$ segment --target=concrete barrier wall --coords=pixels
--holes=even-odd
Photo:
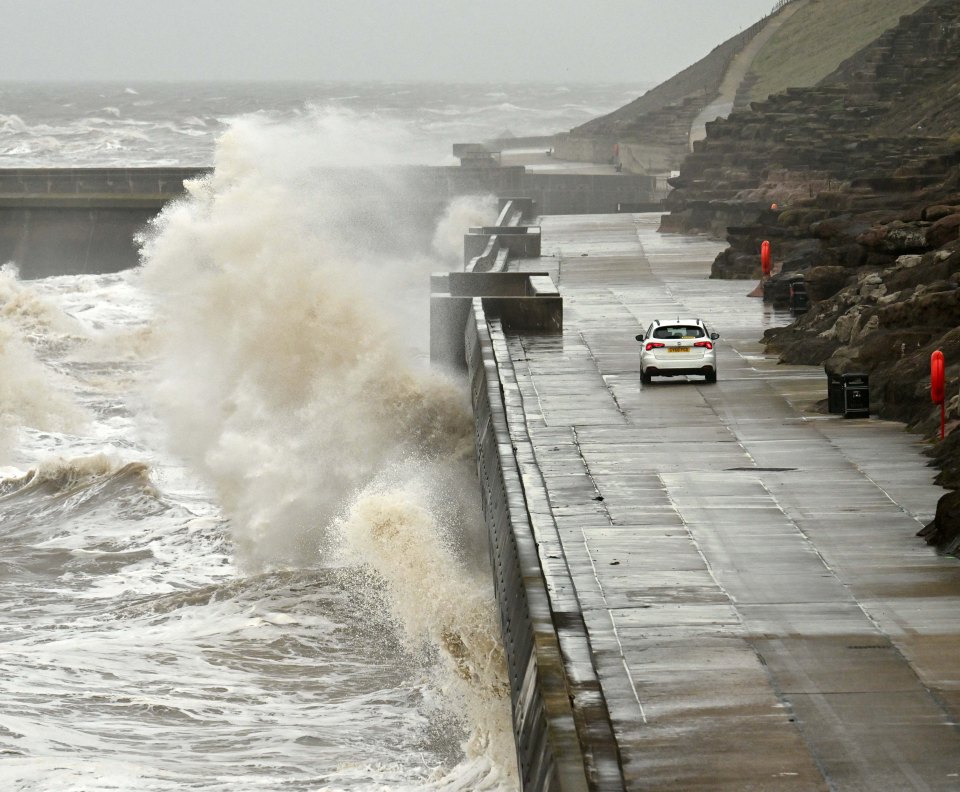
[[[138,252],[133,238],[166,202],[183,194],[184,181],[209,174],[210,168],[83,168],[79,169],[0,169],[0,263],[16,261],[24,278],[50,275],[114,271],[138,265]],[[535,203],[538,212],[550,214],[615,212],[619,203],[637,204],[650,199],[655,188],[652,178],[620,174],[599,176],[527,173],[522,166],[469,168],[415,166],[394,169],[397,184],[388,190],[379,174],[347,169],[325,169],[323,176],[330,184],[354,190],[369,190],[379,210],[388,211],[393,206],[409,215],[411,202],[422,210],[423,219],[436,218],[447,201],[461,195],[524,195],[515,205],[522,211],[529,211]],[[532,236],[524,241],[514,240],[510,244],[537,245]],[[514,225],[516,211],[512,209],[509,223]]]
[[[528,197],[499,197],[498,204],[500,213],[496,222],[497,226],[508,226],[521,225],[525,220],[533,219],[536,206],[532,198]]]
[[[481,487],[483,509],[490,540],[490,552],[510,680],[514,729],[522,792],[586,792],[588,788],[585,768],[569,703],[559,643],[553,624],[545,585],[540,569],[517,464],[511,448],[497,362],[481,305],[474,300],[473,314],[467,321],[465,343],[475,420],[477,464]]]
[[[507,272],[495,273],[473,272],[450,272],[447,277],[446,285],[450,295],[457,297],[530,297],[536,295],[534,279],[545,276],[550,283],[552,295],[559,295],[546,273]]]
[[[549,505],[549,499],[527,431],[523,405],[524,398],[515,373],[510,343],[505,330],[476,299],[464,333],[477,435],[477,454],[484,512],[490,538],[492,565],[510,676],[516,743],[524,792],[589,789],[593,792],[625,792],[626,786],[612,723],[595,668],[584,618]]]
[[[677,148],[663,145],[622,142],[619,145],[619,158],[624,170],[631,173],[642,173],[651,174],[668,173],[679,168],[686,155],[686,151],[678,155]]]
[[[574,174],[527,173],[524,180],[524,191],[535,200],[540,214],[574,214],[615,213],[619,203],[641,203],[653,201],[655,192],[655,178],[647,175],[625,174],[594,175]]]
[[[489,238],[495,236],[499,238],[499,245],[509,250],[512,258],[539,258],[541,254],[541,226],[524,226],[496,226],[471,227],[465,238],[465,249],[467,245],[467,237]],[[479,245],[470,245],[470,249],[476,249]]]
[[[21,277],[27,279],[54,275],[114,272],[130,268],[138,263],[138,251],[133,236],[159,212],[160,206],[149,208],[134,205],[129,207],[44,206],[18,207],[0,206],[0,264],[12,261],[18,265]]]
[[[557,291],[551,294],[535,294],[528,298],[486,296],[482,298],[484,310],[488,316],[495,317],[501,324],[505,332],[524,335],[547,334],[562,335],[563,315],[563,300]]]
[[[437,195],[445,199],[473,192],[500,195],[522,195],[533,200],[539,214],[585,214],[615,212],[617,204],[650,201],[654,199],[655,177],[641,174],[570,174],[529,172],[522,166],[488,167],[451,167],[420,169],[419,178],[432,185]]]
[[[35,196],[45,194],[62,196],[77,195],[136,195],[168,198],[182,193],[184,181],[208,174],[211,169],[192,167],[153,167],[147,168],[22,168],[0,169],[0,195]]]
[[[468,232],[464,237],[464,269],[477,269],[476,263],[472,268],[469,264],[476,259],[483,259],[485,263],[480,265],[479,272],[490,268],[486,265],[492,262],[499,248],[499,243],[491,239],[491,235],[481,234],[472,234]]]
[[[563,316],[563,302],[558,290],[547,273],[481,272],[472,270],[465,272],[436,273],[431,276],[430,316],[430,364],[450,371],[463,373],[466,369],[462,340],[474,298],[481,298],[483,310],[510,331],[527,334],[562,334]]]
[[[198,168],[18,168],[0,170],[0,263],[15,261],[23,278],[43,277],[47,275],[114,272],[137,265],[139,255],[133,238],[167,202],[183,193],[185,181],[204,175],[210,170]]]
[[[614,156],[614,146],[617,142],[618,138],[614,135],[590,137],[578,136],[565,132],[554,136],[552,143],[554,150],[554,156],[559,160],[601,163],[613,162]]]
[[[533,217],[535,206],[533,199],[527,197],[499,199],[499,213],[495,226],[475,229],[471,228],[464,237],[464,264],[467,271],[485,272],[502,270],[500,261],[503,245],[499,235],[521,227],[522,222]],[[539,232],[537,232],[537,240],[521,242],[520,249],[530,249],[530,255],[540,256],[540,247]],[[506,246],[507,253],[514,252],[518,243],[514,242]]]

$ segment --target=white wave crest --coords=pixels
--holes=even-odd
[[[55,432],[77,431],[87,421],[87,416],[71,397],[66,380],[36,358],[29,345],[23,341],[9,321],[0,319],[0,370],[4,373],[0,380],[0,465],[16,464],[14,456],[17,446],[17,432],[21,426]]]
[[[353,556],[369,567],[386,584],[390,609],[412,651],[422,647],[440,654],[442,673],[439,683],[448,699],[448,707],[469,730],[469,738],[464,748],[468,762],[486,758],[487,783],[476,788],[489,789],[515,785],[515,764],[509,707],[510,692],[506,677],[506,665],[488,570],[471,570],[458,559],[455,549],[464,535],[438,523],[432,503],[438,495],[426,482],[434,478],[435,472],[415,474],[405,470],[396,482],[377,482],[359,494],[348,514],[337,524],[345,544]]]

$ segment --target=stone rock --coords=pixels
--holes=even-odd
[[[950,262],[944,259],[940,259],[936,254],[927,254],[920,257],[918,262],[914,257],[900,257],[907,259],[904,265],[899,265],[888,269],[883,272],[884,281],[888,288],[888,292],[903,290],[908,288],[913,289],[943,280],[948,281],[953,273],[953,268]],[[908,299],[912,295],[904,295],[904,299]]]
[[[717,256],[711,268],[711,278],[733,280],[759,279],[761,275],[761,266],[759,256],[744,253],[728,248]]]
[[[879,327],[879,315],[872,314],[856,329],[851,339],[855,343],[860,344],[873,333],[877,331]]]
[[[854,345],[860,342],[866,334],[878,328],[879,324],[879,317],[863,306],[859,305],[838,317],[832,329],[833,337],[843,345]],[[829,338],[829,332],[822,335]]]
[[[920,327],[939,328],[944,332],[960,325],[960,289],[949,289],[951,290],[916,294],[908,301],[895,304],[878,309],[882,326],[886,328],[899,328]],[[922,292],[919,287],[916,292]]]
[[[782,227],[808,227],[812,224],[823,220],[828,216],[828,212],[824,210],[804,208],[791,208],[791,209],[780,212],[777,219],[778,225]]]
[[[960,238],[960,212],[943,217],[936,221],[926,231],[926,242],[929,247],[935,248],[939,248],[950,242]]]
[[[956,257],[956,263],[960,264],[960,250],[960,242],[956,242],[952,243],[949,243],[941,248],[941,249],[934,252],[934,258],[938,261],[947,261],[955,257]]]
[[[818,301],[830,298],[847,285],[851,277],[851,273],[847,268],[840,266],[818,266],[805,272],[804,277],[811,300]]]
[[[842,215],[830,218],[810,224],[810,232],[813,237],[824,240],[834,240],[851,238],[851,218],[847,215]],[[854,239],[857,234],[852,235]]]
[[[929,246],[927,240],[926,229],[920,225],[902,225],[888,226],[881,235],[878,241],[878,246],[882,249],[898,255],[923,251],[927,250]]]
[[[960,213],[960,207],[956,206],[940,205],[934,205],[926,208],[922,214],[922,219],[931,222],[935,222],[953,214]]]
[[[896,267],[909,268],[917,266],[922,262],[923,256],[919,254],[908,254],[899,256],[896,260]]]
[[[838,348],[834,352],[824,363],[824,367],[826,371],[835,373],[856,372],[863,368],[859,360],[857,349],[853,347],[844,345]]]
[[[857,268],[867,263],[867,255],[864,247],[856,243],[848,243],[834,246],[832,251],[835,257],[836,263],[842,266],[850,268]]]
[[[881,228],[872,228],[858,236],[856,241],[861,245],[868,248],[876,248],[880,246],[886,233]]]
[[[786,245],[783,254],[782,272],[795,272],[808,269],[822,263],[822,246],[820,242],[813,239],[802,239]]]
[[[934,520],[918,532],[918,535],[924,538],[926,542],[944,553],[954,553],[960,543],[960,491],[952,491],[941,497],[937,505]]]
[[[858,294],[867,302],[872,303],[876,303],[887,294],[887,288],[882,279],[878,274],[874,273],[860,280]]]
[[[835,339],[820,337],[802,339],[784,344],[781,349],[781,359],[792,364],[820,366],[824,364],[838,348],[839,344]]]
[[[928,331],[918,331],[912,330],[878,330],[862,336],[858,356],[864,368],[871,371],[882,365],[889,365],[910,355],[929,344],[932,339],[932,334]]]
[[[960,432],[954,431],[947,435],[944,440],[936,443],[927,453],[941,469],[935,480],[938,485],[954,490],[960,488]]]

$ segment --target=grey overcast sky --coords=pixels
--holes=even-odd
[[[615,82],[662,81],[699,59],[714,47],[770,12],[776,0],[332,0],[0,0],[0,80],[349,80],[473,82]]]

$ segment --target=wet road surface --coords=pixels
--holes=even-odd
[[[543,258],[520,262],[521,269],[551,272],[564,297],[564,336],[507,338],[536,464],[522,475],[543,477],[550,510],[585,618],[596,664],[614,727],[629,790],[951,790],[960,786],[960,562],[938,556],[914,534],[932,518],[941,489],[932,485],[921,440],[888,421],[846,419],[817,412],[814,404],[827,396],[822,369],[778,365],[757,343],[764,328],[791,321],[746,295],[754,283],[709,281],[709,264],[722,246],[710,241],[655,233],[658,216],[621,215],[543,217]],[[684,376],[640,385],[636,336],[653,318],[698,315],[720,334],[717,385]]]

